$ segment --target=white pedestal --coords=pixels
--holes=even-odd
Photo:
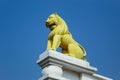
[[[42,71],[42,77],[38,80],[113,80],[111,79],[94,73],[97,71],[97,68],[90,66],[89,62],[84,61],[70,56],[62,54],[62,53],[56,51],[48,50],[44,52],[40,55],[38,62],[37,60],[37,64],[39,64],[43,70]]]

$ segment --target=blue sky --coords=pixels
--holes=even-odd
[[[118,0],[1,0],[0,3],[0,80],[38,80],[38,79],[41,75],[41,69],[36,63],[40,54],[45,51],[47,43],[47,38],[49,31],[50,30],[46,28],[45,23],[46,18],[53,12],[57,12],[66,22],[68,24],[69,30],[72,34],[75,40],[79,42],[79,43],[83,45],[87,52],[87,58],[91,65],[97,67],[98,69],[97,73],[113,78],[115,80],[120,80],[120,26],[120,1]]]

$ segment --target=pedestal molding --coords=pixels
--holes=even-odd
[[[44,75],[38,80],[113,80],[107,77],[103,76],[102,76],[98,74],[96,74],[97,68],[90,65],[89,62],[87,62],[83,60],[77,59],[73,57],[66,55],[63,54],[59,52],[50,50],[47,50],[40,55],[38,61],[37,59],[37,63],[43,70],[47,68],[47,67],[52,65],[60,68],[63,70],[63,76],[61,76],[53,74],[55,72],[50,70],[53,70],[53,67],[52,69],[50,68],[47,70],[45,70],[50,72],[44,73],[48,75]],[[62,72],[60,71],[58,70],[58,72]],[[48,73],[51,72],[53,73]]]

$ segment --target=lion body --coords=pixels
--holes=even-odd
[[[69,55],[76,58],[83,59],[85,58],[86,54],[86,52],[84,48],[78,43],[73,39],[71,34],[68,30],[68,28],[65,22],[61,17],[54,13],[50,15],[46,21],[46,25],[49,29],[50,27],[51,32],[49,33],[48,40],[47,49],[50,49],[55,50],[59,47],[63,48],[62,49],[62,53],[65,54]]]

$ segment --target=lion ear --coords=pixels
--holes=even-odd
[[[57,15],[57,12],[52,13],[56,15]]]

